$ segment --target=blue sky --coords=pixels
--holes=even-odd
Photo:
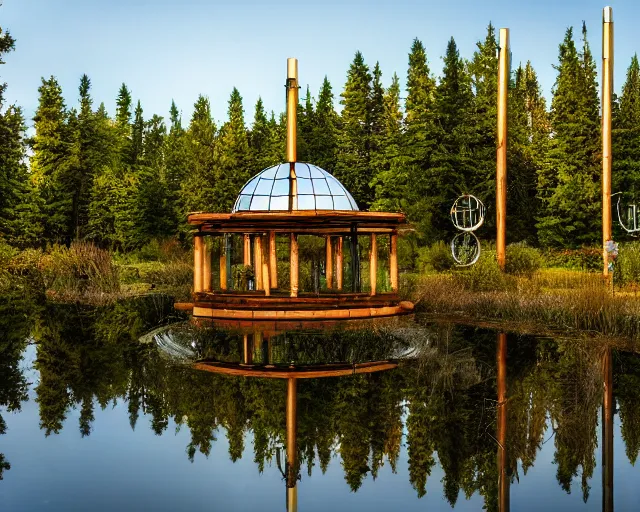
[[[247,123],[252,119],[255,101],[261,95],[268,110],[283,111],[286,57],[298,57],[301,83],[316,94],[326,74],[338,96],[344,84],[347,70],[356,50],[360,50],[371,67],[379,60],[386,85],[395,71],[404,84],[408,52],[415,36],[425,44],[431,69],[438,76],[447,41],[453,35],[463,57],[472,58],[476,41],[485,37],[487,23],[510,28],[514,66],[529,59],[538,73],[547,99],[556,76],[552,66],[557,60],[558,47],[568,26],[573,25],[578,34],[582,19],[587,22],[591,47],[600,69],[602,9],[606,4],[592,0],[485,1],[473,0],[402,0],[297,2],[244,0],[4,0],[0,12],[0,25],[17,39],[17,47],[0,70],[0,80],[8,82],[7,100],[21,105],[30,119],[37,105],[40,76],[56,75],[69,105],[76,105],[79,77],[86,72],[92,80],[95,104],[104,101],[110,113],[114,113],[116,92],[123,81],[131,88],[135,100],[140,99],[147,118],[153,113],[167,117],[172,97],[187,123],[199,93],[210,97],[216,122],[225,120],[229,94],[235,85],[243,96]],[[619,91],[632,55],[640,48],[636,36],[640,16],[640,3],[635,0],[610,0],[614,10],[616,59],[615,86]]]

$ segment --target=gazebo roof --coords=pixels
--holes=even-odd
[[[312,211],[316,210],[355,211],[359,210],[355,200],[344,186],[334,177],[330,173],[315,165],[303,162],[295,162],[294,167],[295,171],[296,191],[292,196],[291,178],[290,173],[291,163],[282,163],[265,169],[248,181],[241,190],[232,211],[234,213],[246,211],[288,211],[293,204],[293,210]]]

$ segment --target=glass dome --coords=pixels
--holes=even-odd
[[[358,211],[359,209],[354,199],[342,184],[328,172],[312,164],[296,162],[295,167],[297,179],[297,210],[327,210]],[[244,185],[237,199],[232,212],[251,211],[287,211],[289,207],[289,179],[290,163],[283,163],[263,170]]]

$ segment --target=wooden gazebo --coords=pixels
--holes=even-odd
[[[191,213],[187,220],[194,228],[194,317],[259,320],[301,320],[362,318],[393,315],[410,312],[414,304],[400,301],[398,294],[398,231],[406,223],[403,213],[370,212],[360,211],[354,199],[342,184],[328,172],[314,165],[296,161],[296,112],[298,100],[297,59],[289,59],[287,85],[287,162],[265,169],[245,184],[231,213]],[[323,259],[316,262],[313,289],[300,289],[299,236],[312,235],[324,239]],[[387,266],[382,276],[378,266],[380,252]],[[364,263],[360,260],[363,244],[368,255]],[[288,273],[287,283],[277,274]],[[368,275],[362,276],[362,268],[368,266]]]

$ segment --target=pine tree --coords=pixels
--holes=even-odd
[[[248,136],[244,120],[244,111],[242,103],[242,98],[238,90],[234,88],[229,99],[228,120],[221,129],[220,138],[220,159],[217,167],[215,187],[216,191],[216,202],[213,206],[213,211],[227,212],[231,210],[242,187],[254,172],[250,167]]]
[[[558,74],[553,91],[550,119],[553,136],[550,141],[547,161],[538,176],[538,191],[541,202],[541,215],[538,225],[538,236],[541,243],[548,246],[577,246],[599,242],[601,229],[600,210],[601,206],[600,189],[599,144],[599,106],[596,82],[595,64],[586,37],[586,27],[583,23],[582,37],[582,51],[578,52],[574,43],[572,29],[568,29],[559,52]]]
[[[325,77],[319,92],[313,122],[310,141],[308,142],[309,152],[312,156],[311,162],[333,174],[336,161],[337,142],[339,118],[335,111],[333,102],[334,98],[331,85],[326,76]]]
[[[254,120],[249,137],[249,142],[251,157],[251,161],[253,165],[251,171],[255,173],[261,170],[279,163],[283,160],[280,155],[282,148],[275,148],[274,137],[275,139],[274,127],[267,117],[262,100],[258,98],[255,108]]]
[[[313,99],[311,96],[309,86],[307,86],[304,104],[298,104],[297,141],[297,160],[305,162],[314,162],[315,158],[311,151],[311,141],[315,115],[313,105]]]
[[[372,77],[361,53],[357,51],[349,70],[344,90],[341,95],[341,103],[344,107],[341,116],[341,122],[342,126],[338,136],[337,156],[335,170],[335,175],[351,193],[355,199],[360,209],[367,209],[374,198],[370,185],[370,157],[369,153],[370,139],[370,117],[369,113],[371,93],[371,83]]]
[[[164,150],[168,208],[171,212],[171,229],[174,233],[180,224],[186,220],[184,213],[180,207],[179,199],[181,187],[187,173],[188,167],[188,159],[186,133],[182,126],[182,121],[178,110],[173,100],[170,110],[170,126],[169,133],[165,139],[165,150]]]
[[[138,101],[134,114],[134,121],[131,128],[131,152],[129,160],[129,165],[134,165],[139,164],[143,157],[144,131],[145,125],[143,115],[143,110],[140,101]]]
[[[371,182],[375,181],[378,174],[385,169],[387,165],[386,158],[386,144],[385,107],[384,98],[385,92],[382,83],[382,73],[378,62],[376,62],[372,77],[371,95],[368,110],[370,135],[369,136],[369,143],[370,173],[369,177]],[[373,194],[373,186],[370,182],[368,187],[371,187]]]

